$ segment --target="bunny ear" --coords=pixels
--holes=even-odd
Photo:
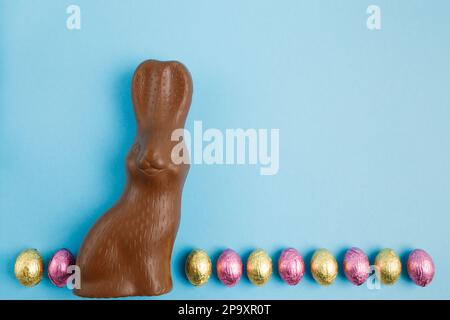
[[[135,71],[132,82],[132,97],[134,109],[138,123],[147,122],[149,114],[151,113],[152,109],[158,102],[160,83],[161,78],[160,73],[159,61],[151,60],[147,60],[140,64]]]
[[[173,61],[167,62],[162,62],[154,60],[147,60],[138,66],[133,77],[132,84],[132,98],[138,124],[141,125],[164,122],[170,120],[183,127],[189,108],[192,95],[192,81],[189,72],[181,63]]]

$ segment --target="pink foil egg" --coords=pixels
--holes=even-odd
[[[407,265],[407,269],[409,277],[419,286],[425,287],[431,282],[434,276],[435,272],[435,267],[432,259],[430,255],[426,251],[419,249],[414,249],[410,254],[408,258]]]
[[[75,260],[72,254],[66,249],[59,249],[53,256],[50,261],[48,265],[48,276],[51,281],[55,286],[59,287],[63,287],[66,285],[67,281],[71,274],[67,272],[68,267],[75,264]]]
[[[369,275],[370,271],[370,266],[368,258],[366,254],[360,249],[355,247],[351,247],[346,253],[344,259],[343,265],[345,274],[348,280],[352,283],[358,286],[362,285],[367,279]]]
[[[280,276],[283,280],[285,282],[289,285],[293,286],[298,284],[302,278],[304,274],[305,267],[304,266],[304,262],[301,256],[297,250],[292,248],[286,248],[281,254],[278,261],[278,271]]]
[[[239,282],[243,272],[243,266],[242,261],[240,257],[236,252],[231,249],[225,249],[219,257],[216,265],[217,269],[217,273],[218,277],[223,284],[228,287],[231,287],[235,285]]]

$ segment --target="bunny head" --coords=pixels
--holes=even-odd
[[[171,151],[178,141],[172,141],[171,136],[174,130],[183,128],[189,109],[192,97],[192,80],[188,70],[181,63],[174,61],[164,62],[153,60],[147,60],[138,66],[132,80],[132,98],[137,124],[137,134],[135,143],[127,159],[127,167],[132,176],[149,177],[163,172],[178,173],[187,173],[187,164],[175,165],[171,158]]]

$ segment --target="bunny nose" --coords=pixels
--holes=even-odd
[[[143,152],[137,159],[137,163],[136,163],[138,168],[144,171],[155,171],[160,170],[166,167],[164,160],[160,155],[160,154],[153,152]]]
[[[149,162],[146,157],[140,157],[140,159],[139,159],[137,164],[139,169],[144,170],[146,170],[150,168],[151,166],[150,160]]]

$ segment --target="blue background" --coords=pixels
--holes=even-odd
[[[136,66],[147,58],[180,60],[190,69],[196,88],[186,128],[192,130],[194,120],[202,120],[204,128],[280,128],[280,170],[276,176],[259,176],[259,166],[192,166],[184,191],[182,219],[173,255],[174,289],[166,299],[188,298],[381,299],[450,298],[450,124],[450,1],[424,1],[230,1],[36,1],[0,0],[0,298],[73,299],[70,290],[53,287],[47,279],[33,289],[22,288],[12,274],[15,256],[26,247],[38,248],[47,260],[55,250],[65,246],[75,253],[90,226],[120,196],[125,182],[124,157],[134,138],[135,126],[130,99],[130,79]],[[187,253],[196,246],[207,250],[214,260],[227,246],[235,249],[245,258],[256,246],[266,249],[276,262],[281,248],[295,246],[308,262],[315,248],[328,247],[340,260],[349,246],[360,246],[373,259],[379,249],[391,246],[405,260],[410,250],[417,247],[427,250],[435,260],[437,274],[428,288],[415,287],[404,272],[397,285],[376,290],[351,285],[341,274],[332,287],[317,286],[308,273],[297,287],[286,286],[276,274],[264,288],[255,287],[244,277],[238,286],[226,289],[214,276],[206,286],[194,289],[184,278],[183,265]],[[381,6],[382,30],[372,32],[366,28],[366,7],[372,3]],[[66,7],[74,3],[81,7],[82,29],[71,31],[66,28]]]

